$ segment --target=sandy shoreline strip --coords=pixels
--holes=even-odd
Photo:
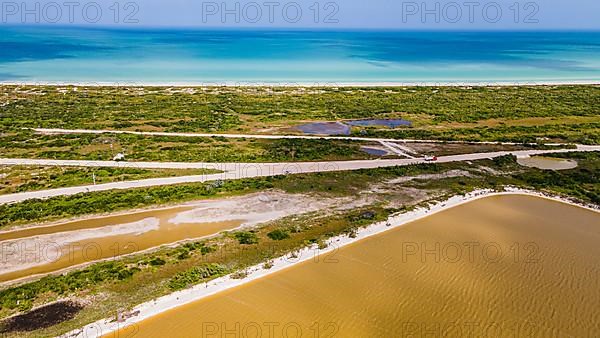
[[[487,81],[483,80],[477,81],[470,80],[466,81],[414,81],[362,82],[328,81],[325,80],[321,81],[276,81],[272,82],[258,81],[235,81],[191,82],[153,82],[121,81],[110,81],[92,82],[82,81],[78,82],[74,81],[42,81],[4,82],[0,81],[0,86],[65,86],[88,87],[248,87],[280,87],[284,88],[303,87],[311,88],[360,87],[458,87],[466,86],[475,87],[516,86],[544,86],[567,85],[600,85],[600,80],[501,80],[495,81],[491,80]]]
[[[65,334],[60,337],[99,337],[136,324],[157,315],[183,305],[197,301],[226,290],[237,287],[291,267],[320,255],[330,253],[340,248],[367,238],[387,231],[454,207],[480,199],[493,196],[518,194],[538,197],[564,203],[600,213],[600,207],[593,205],[584,205],[578,204],[566,198],[548,195],[540,192],[511,187],[505,187],[505,191],[499,192],[487,189],[474,191],[464,195],[457,195],[427,208],[422,207],[406,213],[392,216],[386,221],[375,223],[364,228],[359,229],[355,238],[344,235],[337,236],[328,240],[326,248],[320,249],[315,245],[302,249],[293,257],[289,254],[272,261],[273,266],[269,269],[265,269],[262,263],[249,268],[247,277],[243,279],[232,279],[230,275],[197,285],[185,290],[179,291],[136,306],[131,312],[137,314],[122,322],[115,322],[114,318],[101,320]]]

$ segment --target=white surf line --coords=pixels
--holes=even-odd
[[[243,279],[233,279],[230,275],[197,285],[185,290],[179,291],[136,306],[130,313],[137,313],[123,322],[117,322],[112,319],[104,319],[60,336],[66,338],[79,338],[100,337],[131,326],[157,315],[176,308],[205,298],[223,291],[237,287],[273,274],[324,255],[332,253],[345,246],[385,232],[454,207],[480,199],[493,196],[518,194],[544,198],[583,208],[600,213],[598,206],[583,206],[561,197],[552,196],[535,191],[527,190],[507,186],[503,192],[497,192],[489,189],[479,190],[463,195],[454,196],[427,208],[422,207],[406,213],[390,216],[387,221],[379,222],[358,230],[354,239],[344,234],[327,240],[327,248],[319,249],[317,245],[305,248],[295,253],[296,258],[290,254],[273,260],[271,269],[264,268],[264,263],[247,268],[247,277]]]
[[[145,132],[121,130],[111,130],[101,129],[97,130],[81,129],[38,128],[22,128],[28,130],[32,130],[36,132],[50,134],[126,134],[148,136],[190,137],[199,137],[208,138],[213,137],[263,139],[302,139],[347,140],[371,142],[379,142],[383,141],[390,142],[419,143],[443,143],[462,144],[503,145],[522,145],[525,143],[507,142],[497,142],[481,141],[477,142],[465,141],[452,141],[436,140],[414,139],[400,139],[378,138],[357,137],[347,136],[325,136],[303,135],[273,135],[251,134],[222,134],[200,133],[185,133],[163,132]],[[566,144],[558,143],[547,143],[548,146],[560,146]],[[529,145],[538,145],[535,143],[526,143]]]
[[[406,157],[411,159],[415,159],[415,157],[409,154],[400,148],[397,144],[389,142],[384,141],[380,141],[380,144],[389,149],[394,153],[398,155]]]
[[[430,162],[417,158],[413,159],[367,160],[319,162],[260,163],[206,163],[164,162],[127,162],[72,160],[7,159],[0,159],[0,165],[17,165],[95,167],[165,168],[175,169],[205,168],[222,170],[224,173],[202,175],[160,178],[108,183],[104,184],[70,187],[10,194],[0,196],[0,204],[14,203],[32,199],[44,199],[59,196],[66,196],[84,193],[122,189],[141,188],[168,185],[248,178],[263,177],[292,174],[343,171],[379,168],[429,163],[445,163],[488,159],[508,155],[513,155],[518,157],[578,151],[600,151],[600,146],[577,146],[577,149],[503,151],[497,152],[464,154],[438,157],[437,162]]]

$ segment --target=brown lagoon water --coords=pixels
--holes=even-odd
[[[180,213],[193,209],[192,207],[178,207],[172,208],[139,212],[121,215],[92,218],[63,223],[49,226],[32,228],[0,233],[0,241],[2,252],[2,265],[0,269],[0,283],[38,274],[50,273],[81,264],[138,252],[151,248],[184,240],[209,236],[224,230],[229,230],[240,226],[243,221],[235,221],[208,223],[186,223],[174,224],[169,221]]]
[[[280,336],[299,337],[296,333],[299,329],[304,337],[349,337],[450,336],[454,337],[471,336],[535,337],[554,336],[600,336],[600,213],[544,199],[519,195],[491,197],[465,204],[342,248],[332,256],[337,262],[309,261],[267,277],[161,314],[139,324],[135,337],[179,337],[224,336],[228,331],[232,336],[267,337],[270,333]]]

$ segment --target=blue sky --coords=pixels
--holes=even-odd
[[[214,27],[218,28],[241,27],[268,28],[300,28],[313,27],[334,29],[355,28],[388,29],[428,29],[481,30],[486,29],[537,30],[559,29],[580,30],[600,30],[600,0],[576,0],[572,1],[558,0],[531,1],[501,0],[489,1],[485,0],[445,1],[422,0],[410,1],[388,0],[340,0],[336,1],[296,0],[233,1],[229,0],[202,1],[180,0],[149,0],[131,1],[127,0],[61,1],[21,1],[2,1],[1,16],[2,24],[70,24],[115,25],[132,28],[161,26],[172,27]]]

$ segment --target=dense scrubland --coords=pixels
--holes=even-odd
[[[88,160],[112,160],[116,154],[123,153],[128,161],[163,161],[186,162],[273,162],[296,161],[331,160],[369,159],[374,157],[359,149],[364,145],[369,143],[344,140],[294,139],[261,140],[253,139],[232,139],[220,137],[197,138],[193,137],[152,136],[130,135],[98,135],[84,134],[62,135],[41,135],[28,131],[21,132],[0,134],[0,157],[23,158],[35,158],[69,160],[83,159]]]
[[[452,137],[471,140],[490,140],[532,141],[539,137],[546,137],[553,140],[586,143],[597,142],[600,119],[600,85],[571,85],[565,86],[445,87],[335,88],[320,87],[288,88],[252,87],[248,88],[224,87],[173,88],[167,87],[68,87],[46,86],[0,86],[0,131],[17,130],[25,127],[109,129],[184,132],[290,132],[289,127],[305,121],[331,121],[349,119],[402,117],[413,122],[413,128],[402,129],[398,136],[446,139]],[[448,128],[462,130],[458,132],[449,132]],[[367,135],[378,135],[375,130]]]
[[[388,113],[424,114],[432,116],[434,122],[474,122],[490,119],[513,119],[536,117],[596,116],[600,107],[600,87],[592,85],[575,86],[459,87],[328,88],[272,88],[266,87],[246,88],[224,87],[193,88],[186,90],[161,87],[63,87],[1,86],[4,118],[2,124],[5,128],[24,127],[74,128],[87,127],[123,129],[138,125],[147,125],[171,131],[227,131],[241,126],[246,118],[253,117],[258,122],[306,120],[333,120],[341,118],[372,118]]]

